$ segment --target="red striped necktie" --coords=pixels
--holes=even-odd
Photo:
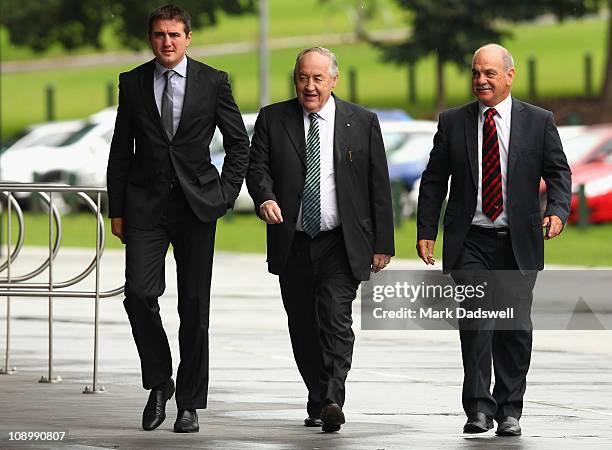
[[[499,145],[496,126],[494,117],[497,112],[494,108],[489,108],[484,114],[482,156],[482,209],[484,213],[493,223],[503,210],[502,179],[501,174]]]

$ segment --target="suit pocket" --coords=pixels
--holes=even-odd
[[[206,202],[212,205],[220,203],[225,203],[223,192],[221,188],[220,178],[216,168],[212,166],[205,172],[197,176],[197,181],[201,190],[203,198]]]
[[[215,167],[213,166],[206,170],[204,173],[197,175],[197,179],[199,184],[203,187],[209,183],[215,180],[219,180],[219,175]]]

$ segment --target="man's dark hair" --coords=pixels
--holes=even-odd
[[[160,20],[176,20],[182,22],[184,25],[185,36],[190,33],[191,23],[190,15],[183,9],[177,6],[170,4],[159,7],[150,14],[148,28],[148,35],[150,36],[152,31],[152,27],[155,21]]]

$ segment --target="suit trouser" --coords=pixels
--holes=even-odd
[[[354,338],[352,327],[352,305],[359,282],[353,275],[347,257],[341,228],[320,233],[312,239],[302,232],[296,231],[287,264],[279,278],[283,302],[288,318],[288,325],[294,356],[300,373],[308,390],[307,412],[309,416],[316,417],[320,415],[322,407],[330,403],[336,403],[343,407],[345,396],[345,381],[351,366]]]
[[[172,244],[177,269],[180,361],[177,374],[176,389],[176,401],[179,409],[206,409],[209,373],[208,329],[209,323],[210,289],[216,222],[204,223],[195,216],[179,187],[172,190],[160,222],[154,228],[147,230],[133,228],[128,226],[125,232],[126,250],[126,280],[124,305],[128,315],[141,362],[143,388],[150,389],[169,379],[173,372],[170,348],[159,312],[158,299],[165,291],[165,258],[170,244]]]
[[[537,272],[522,274],[518,269],[512,248],[511,237],[507,231],[501,233],[472,226],[467,236],[459,258],[451,274],[457,284],[485,285],[487,296],[483,299],[466,300],[462,306],[469,310],[483,308],[494,311],[511,308],[515,317],[510,321],[490,319],[459,319],[459,325],[464,375],[462,401],[466,414],[481,412],[498,419],[506,416],[521,417],[526,386],[526,378],[530,363],[532,344],[532,328],[530,314]],[[495,379],[494,390],[490,393],[491,375],[491,364],[493,364]]]

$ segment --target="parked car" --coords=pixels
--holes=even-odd
[[[409,128],[401,143],[388,151],[388,162],[390,179],[393,181],[400,181],[404,187],[406,191],[410,191],[414,183],[421,175],[426,166],[433,143],[433,137],[437,129],[437,123],[428,121],[413,121],[405,123]]]
[[[563,147],[569,163],[572,168],[584,164],[605,160],[608,155],[612,154],[612,125],[597,125],[582,128],[577,134],[563,141]]]
[[[569,222],[574,222],[578,220],[579,214],[579,196],[580,186],[584,184],[584,190],[588,215],[588,222],[595,223],[612,222],[612,153],[605,160],[579,166],[573,169],[572,176],[572,204]]]
[[[69,182],[77,184],[103,186],[105,181],[106,162],[114,128],[114,118],[110,115],[104,115],[85,122],[82,127],[70,134],[61,142],[54,146],[46,146],[40,145],[17,149],[9,149],[2,156],[0,160],[0,179],[21,182],[46,181]]]
[[[225,152],[223,146],[223,139],[220,131],[217,127],[213,136],[210,147],[211,161],[216,168],[221,173],[225,156]],[[254,204],[252,199],[249,194],[246,186],[246,182],[243,182],[240,192],[235,202],[233,210],[237,212],[248,212],[252,213],[254,210]],[[252,139],[254,132],[254,127],[258,113],[246,113],[242,115],[249,140]]]
[[[71,120],[67,121],[63,121],[44,123],[32,125],[28,127],[21,133],[10,141],[7,145],[3,147],[0,153],[10,150],[20,149],[38,145],[51,146],[57,145],[63,141],[71,134],[84,126],[84,121],[80,120]]]

